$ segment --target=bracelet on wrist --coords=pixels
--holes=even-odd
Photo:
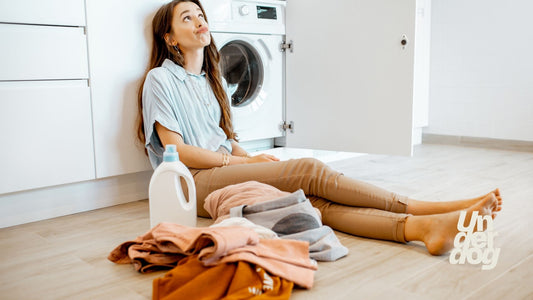
[[[223,156],[222,167],[228,166],[230,162],[230,155],[226,153],[223,153]]]

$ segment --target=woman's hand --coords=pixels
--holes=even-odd
[[[246,150],[245,150],[237,143],[233,139],[231,143],[232,147],[232,155],[237,156],[243,157],[245,159],[243,160],[238,160],[240,161],[236,163],[255,163],[270,162],[279,161],[280,159],[272,155],[268,154],[261,154],[254,156],[249,156],[249,155]]]
[[[249,163],[255,163],[272,162],[279,161],[280,159],[272,155],[268,154],[258,154],[260,155],[253,156],[248,158],[246,162]]]

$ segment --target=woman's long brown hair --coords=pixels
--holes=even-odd
[[[152,21],[152,46],[149,64],[138,91],[138,107],[137,130],[137,136],[144,147],[146,139],[144,129],[142,98],[144,82],[149,71],[154,68],[161,66],[165,59],[169,59],[183,67],[184,65],[184,57],[173,47],[167,44],[164,38],[165,34],[170,33],[174,8],[181,2],[192,2],[199,6],[207,21],[203,7],[198,0],[175,0],[159,8]],[[221,109],[221,118],[219,126],[221,127],[229,139],[236,139],[236,135],[233,130],[229,101],[223,87],[219,65],[220,55],[211,35],[211,43],[204,48],[204,56],[203,69],[206,74],[206,78],[212,89]]]

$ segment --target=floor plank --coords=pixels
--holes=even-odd
[[[484,285],[467,296],[468,299],[481,299],[489,297],[496,299],[533,299],[533,291],[531,287],[531,281],[523,280],[533,278],[533,254],[526,258],[527,259],[522,260],[506,272],[500,274],[498,278],[495,280],[488,282]]]

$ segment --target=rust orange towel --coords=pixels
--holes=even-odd
[[[241,261],[230,263],[219,264],[212,267],[206,267],[198,260],[196,255],[185,258],[180,261],[177,267],[168,272],[164,276],[153,281],[153,299],[163,299],[167,300],[174,299],[228,299],[289,299],[293,288],[293,283],[277,276],[272,275],[268,273],[262,268],[246,262]]]

